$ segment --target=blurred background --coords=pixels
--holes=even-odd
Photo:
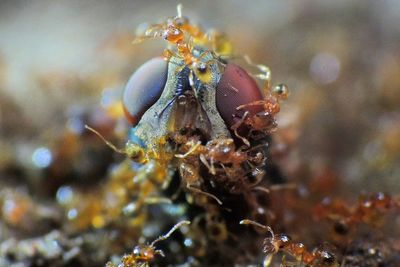
[[[364,190],[399,192],[400,184],[400,42],[400,4],[397,0],[373,1],[345,1],[278,0],[271,1],[182,1],[184,14],[206,28],[213,27],[228,34],[238,54],[248,54],[256,61],[271,67],[274,83],[286,83],[291,90],[291,97],[284,103],[279,120],[279,129],[275,137],[276,159],[289,177],[294,176],[298,179],[310,179],[328,171],[342,182],[344,190],[335,193],[357,193]],[[156,40],[137,45],[131,45],[136,28],[143,22],[157,22],[175,14],[178,1],[2,1],[0,6],[0,179],[13,181],[18,172],[38,173],[52,164],[57,158],[56,148],[66,131],[82,133],[84,123],[118,132],[123,144],[123,130],[127,127],[117,108],[112,112],[112,104],[119,100],[122,88],[135,68],[150,58],[161,54],[164,44],[162,40]],[[91,161],[82,156],[78,168],[88,168]],[[66,181],[55,184],[55,189]]]
[[[34,242],[40,242],[44,259],[50,259],[56,255],[70,255],[71,266],[100,266],[114,253],[119,255],[132,245],[132,236],[138,236],[138,231],[116,238],[114,230],[142,226],[144,218],[127,227],[124,220],[120,221],[121,207],[127,203],[120,191],[130,191],[124,184],[114,184],[118,175],[132,181],[129,169],[122,170],[118,165],[124,157],[115,153],[99,138],[85,129],[84,124],[90,125],[119,147],[126,143],[129,126],[123,116],[120,103],[121,93],[132,72],[150,58],[161,55],[165,45],[164,40],[153,40],[136,45],[132,44],[136,29],[144,22],[155,23],[175,15],[178,1],[66,0],[14,1],[0,0],[0,266],[11,266],[10,262],[33,258],[28,246],[14,240],[43,236]],[[338,0],[334,1],[292,0],[275,0],[263,1],[221,0],[217,1],[183,1],[183,14],[207,29],[214,28],[226,33],[230,38],[236,54],[248,54],[254,61],[271,67],[273,84],[284,83],[290,87],[290,97],[282,104],[271,148],[272,161],[276,162],[286,180],[297,184],[301,195],[310,202],[301,211],[304,218],[311,217],[310,207],[326,197],[338,197],[353,204],[361,193],[382,191],[399,196],[400,185],[400,0]],[[300,236],[309,237],[311,245],[328,240],[317,233],[312,239],[306,229],[297,226],[298,220],[287,216]],[[78,264],[73,262],[75,248],[83,244],[90,249],[90,255],[84,250]],[[386,230],[386,237],[394,237],[392,229],[399,229],[400,220],[398,216]],[[149,239],[160,231],[145,229],[141,233]],[[109,231],[82,232],[88,228],[101,229],[113,223]],[[282,199],[279,192],[275,205],[280,207]],[[58,240],[65,248],[64,252],[52,240]],[[61,238],[64,233],[72,233],[70,239]],[[83,239],[74,239],[77,232],[82,234]],[[64,230],[52,234],[53,229]],[[294,198],[293,203],[303,203]]]

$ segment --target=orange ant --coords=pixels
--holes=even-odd
[[[165,146],[164,140],[158,140],[154,147],[147,149],[142,148],[141,146],[129,140],[124,148],[118,148],[103,137],[100,133],[89,126],[85,125],[85,128],[97,135],[101,139],[113,150],[118,153],[126,156],[130,159],[144,166],[136,172],[133,181],[135,183],[140,183],[141,190],[138,190],[137,199],[135,203],[136,210],[140,208],[142,204],[170,203],[170,200],[162,197],[156,196],[153,197],[149,196],[155,185],[160,185],[163,189],[169,184],[170,178],[168,166],[173,156],[169,154],[169,152],[159,148]]]
[[[347,233],[349,226],[363,222],[368,224],[373,224],[379,221],[380,215],[381,213],[393,208],[400,208],[400,203],[388,195],[380,192],[374,194],[361,196],[357,204],[353,207],[349,207],[349,205],[339,200],[332,201],[328,199],[320,204],[315,209],[316,218],[327,218],[335,221],[335,232],[343,234]]]
[[[168,19],[162,23],[149,25],[145,30],[136,37],[133,43],[139,43],[147,39],[162,37],[170,43],[170,44],[175,45],[179,48],[178,45],[184,41],[185,35],[186,33],[193,38],[201,40],[206,38],[206,34],[197,26],[191,24],[187,18],[182,15],[182,4],[177,5],[177,16]]]
[[[155,244],[168,238],[179,228],[184,225],[189,225],[191,221],[181,221],[173,226],[166,234],[159,237],[148,245],[141,245],[135,246],[131,254],[125,255],[122,259],[122,263],[117,266],[120,267],[149,267],[149,262],[153,261],[156,255],[161,255],[159,256],[165,257],[164,252],[155,248]],[[113,263],[109,262],[106,265],[106,267],[117,267]]]
[[[260,73],[251,75],[263,82],[262,89],[264,95],[264,99],[251,102],[244,105],[240,105],[235,109],[239,110],[245,110],[247,107],[258,106],[262,107],[262,111],[253,115],[246,111],[243,115],[231,128],[234,132],[235,136],[241,139],[245,145],[250,146],[250,142],[244,137],[239,134],[239,129],[243,125],[247,125],[253,131],[269,132],[276,127],[276,123],[274,117],[280,110],[280,101],[288,99],[289,93],[288,85],[282,84],[278,84],[271,89],[271,72],[269,68],[262,64],[257,64],[252,61],[249,56],[239,56],[244,59],[247,64],[258,69]]]
[[[312,252],[309,252],[306,248],[304,244],[300,243],[293,242],[290,237],[284,234],[274,234],[270,226],[266,226],[251,220],[246,219],[241,221],[240,220],[240,224],[250,225],[249,224],[259,227],[268,231],[271,236],[264,239],[263,244],[263,252],[267,254],[263,262],[263,266],[266,267],[270,266],[272,262],[273,256],[279,252],[283,252],[287,253],[295,258],[298,262],[303,263],[311,267],[319,267],[323,266],[328,267],[337,267],[338,265],[334,255],[328,251],[323,249],[316,249]]]
[[[215,196],[209,193],[203,191],[196,187],[200,186],[198,182],[200,181],[199,170],[192,164],[186,163],[181,163],[179,167],[180,174],[182,178],[186,183],[186,188],[191,191],[200,194],[202,194],[213,199],[220,205],[223,203]],[[125,155],[129,158],[139,163],[144,164],[149,162],[149,158],[144,151],[140,146],[132,142],[128,142],[125,149],[120,149],[104,138],[100,133],[89,126],[85,125],[85,128],[89,130],[95,134],[100,138],[112,149],[116,152]],[[156,198],[156,202],[165,202],[165,198]],[[144,202],[152,201],[152,199],[145,199]],[[181,135],[181,139],[183,138]]]
[[[185,42],[185,35],[189,36],[189,43],[193,42],[202,45],[211,45],[213,51],[219,55],[227,55],[231,53],[232,47],[226,36],[218,31],[212,30],[206,33],[198,26],[190,23],[188,19],[182,15],[182,3],[177,6],[177,16],[168,19],[162,23],[150,25],[146,29],[141,31],[132,43],[139,43],[147,39],[162,37],[172,45],[176,46],[178,53],[184,55],[190,52],[191,45]]]
[[[146,163],[148,160],[146,156],[143,148],[136,144],[132,142],[128,141],[124,149],[118,148],[113,144],[109,141],[104,138],[99,132],[92,128],[87,125],[84,125],[86,129],[92,132],[105,142],[106,145],[116,152],[120,154],[126,155],[128,158],[136,162],[141,163]]]
[[[239,151],[235,150],[235,145],[233,139],[217,139],[209,141],[204,147],[199,141],[191,147],[188,152],[182,155],[181,154],[175,155],[178,158],[185,158],[191,154],[195,153],[199,155],[200,159],[205,166],[209,169],[211,174],[215,175],[216,173],[214,163],[217,162],[224,164],[228,163],[230,164],[237,165],[243,162],[247,159],[246,153]],[[210,162],[207,161],[210,160]]]
[[[216,46],[224,46],[224,36],[219,34],[213,33],[210,38],[197,26],[190,24],[189,20],[182,16],[182,5],[177,5],[177,16],[169,19],[163,23],[150,25],[144,32],[143,34],[138,36],[133,42],[138,43],[144,40],[160,37],[164,38],[169,44],[175,46],[177,52],[176,53],[170,49],[165,49],[163,53],[164,58],[169,61],[174,57],[182,60],[183,65],[176,70],[177,73],[182,70],[185,66],[188,66],[190,70],[190,83],[193,87],[194,82],[193,73],[203,84],[209,84],[213,79],[213,73],[211,67],[212,62],[222,65],[225,65],[218,60],[215,51],[217,50],[208,50],[196,52],[199,55],[194,55],[193,43],[203,45],[209,41],[206,40],[211,39],[211,43]],[[190,39],[187,41],[187,36]],[[205,60],[208,56],[209,59]],[[172,62],[178,64],[180,63],[174,62]]]
[[[273,96],[278,100],[285,100],[288,98],[289,94],[289,90],[286,84],[279,84],[275,86],[274,86],[271,91],[271,73],[270,69],[266,66],[262,64],[258,64],[254,63],[248,55],[246,55],[242,56],[242,57],[248,65],[249,65],[256,68],[261,72],[257,74],[252,75],[264,82],[263,87],[262,85],[262,90],[266,96],[272,95]]]
[[[248,139],[239,134],[239,129],[244,125],[249,126],[250,130],[250,134],[255,131],[268,133],[273,130],[276,126],[276,122],[274,118],[274,115],[279,112],[280,108],[279,104],[275,100],[270,98],[254,102],[244,105],[237,107],[237,110],[240,110],[246,107],[251,106],[261,105],[263,107],[263,111],[256,114],[252,116],[249,111],[245,111],[242,117],[234,124],[231,127],[236,137],[240,138],[244,144],[248,147],[250,147],[250,143]]]
[[[207,167],[210,173],[216,177],[212,178],[217,180],[224,185],[226,180],[237,184],[240,188],[244,185],[244,188],[252,188],[256,190],[260,190],[260,188],[254,186],[260,182],[263,172],[259,169],[264,163],[264,156],[261,152],[253,151],[254,149],[258,149],[262,146],[257,146],[247,150],[236,150],[233,139],[215,139],[203,146],[199,140],[190,140],[180,135],[176,134],[172,137],[178,142],[183,140],[183,147],[180,149],[186,153],[182,154],[176,154],[175,157],[179,159],[179,168],[181,176],[189,185],[196,184],[201,185],[200,166],[200,162]],[[249,171],[241,164],[246,163],[255,177],[257,181],[252,181],[250,186],[244,179]],[[220,175],[220,171],[224,172],[226,175]],[[214,196],[213,198],[219,202]]]
[[[179,169],[180,175],[182,179],[186,184],[186,188],[191,191],[205,196],[214,199],[219,205],[223,204],[221,200],[219,198],[212,194],[205,192],[198,188],[201,186],[201,178],[199,172],[199,166],[196,164],[186,163],[184,162],[180,164]]]
[[[279,84],[273,88],[271,93],[268,88],[268,95],[264,99],[256,101],[243,105],[238,106],[236,109],[238,110],[242,110],[248,107],[255,106],[262,106],[262,111],[252,116],[249,111],[245,111],[242,117],[233,125],[231,127],[236,137],[240,138],[246,146],[250,147],[250,142],[244,137],[239,134],[239,130],[242,125],[247,125],[251,129],[250,134],[255,131],[266,132],[270,132],[276,127],[276,123],[274,117],[280,110],[280,105],[279,100],[283,100],[287,98],[289,93],[288,87],[283,84]],[[267,80],[268,84],[270,82]]]
[[[219,199],[209,193],[197,191],[193,186],[195,184],[200,187],[201,183],[200,168],[200,162],[204,164],[212,175],[217,175],[216,163],[217,163],[223,168],[221,170],[225,172],[228,177],[238,177],[242,178],[244,174],[241,164],[250,160],[255,160],[260,161],[260,155],[254,156],[254,159],[248,155],[247,151],[240,151],[236,150],[234,142],[232,139],[216,139],[209,142],[205,145],[202,145],[200,141],[190,140],[179,135],[175,135],[173,140],[183,141],[183,149],[187,152],[183,154],[176,154],[175,157],[179,159],[179,168],[181,176],[187,184],[188,189],[192,190],[194,189],[199,193],[203,193],[217,201],[219,204],[223,204]]]
[[[236,148],[233,139],[216,139],[208,142],[204,147],[199,140],[195,143],[191,142],[187,142],[186,145],[190,145],[188,151],[184,154],[177,154],[174,156],[181,159],[185,159],[191,155],[199,155],[200,160],[209,170],[212,175],[216,175],[215,163],[219,163],[224,169],[224,164],[231,164],[237,166],[248,159],[246,152],[236,150]]]

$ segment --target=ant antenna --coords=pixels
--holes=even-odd
[[[284,184],[276,184],[269,186],[269,190],[272,191],[289,190],[294,190],[298,188],[298,185],[294,183],[288,183]]]
[[[270,194],[271,191],[269,191],[271,190],[265,187],[259,186],[255,186],[257,187],[252,188],[252,190],[255,190],[263,192],[267,194]]]
[[[262,73],[254,75],[257,77],[268,82],[271,80],[271,73],[270,69],[266,66],[261,64],[258,64],[254,63],[248,55],[244,55],[243,58],[247,64],[260,70],[261,72]]]
[[[266,226],[254,221],[248,219],[244,219],[239,222],[239,224],[246,225],[253,225],[259,227],[263,229],[265,229],[272,235],[272,239],[274,237],[274,233],[271,227],[270,226]]]
[[[223,203],[222,201],[212,194],[205,192],[188,184],[187,187],[190,190],[197,193],[202,194],[213,199],[220,205],[224,204]]]
[[[180,18],[182,17],[182,10],[183,6],[180,2],[177,6],[177,17]]]
[[[261,228],[266,229],[269,227],[264,225],[263,225],[254,221],[247,219],[243,219],[245,220],[241,220],[239,223],[239,224],[246,225],[254,225]]]
[[[243,124],[246,118],[249,114],[249,113],[247,110],[243,115],[243,117],[237,122],[233,125],[231,127],[234,131],[235,136],[241,139],[244,144],[249,147],[250,147],[250,143],[245,137],[241,136],[238,132],[239,127]],[[243,105],[236,108],[237,110],[241,109]]]
[[[170,229],[168,233],[159,237],[150,244],[150,247],[154,247],[154,246],[157,242],[162,241],[170,237],[174,231],[175,231],[180,227],[183,225],[189,225],[190,223],[190,221],[181,221],[173,226],[172,229]]]
[[[108,146],[113,150],[118,153],[126,155],[127,154],[125,150],[124,149],[120,149],[118,148],[113,144],[107,140],[97,131],[87,125],[85,125],[85,128],[90,131],[97,135],[97,136],[105,142],[107,146]]]

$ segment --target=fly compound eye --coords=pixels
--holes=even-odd
[[[217,86],[216,93],[216,106],[222,118],[229,129],[234,125],[238,118],[242,116],[245,111],[247,111],[252,115],[262,111],[262,107],[258,105],[249,105],[238,111],[237,107],[251,103],[263,99],[263,96],[254,79],[243,69],[237,65],[230,63],[228,63]]]
[[[131,76],[124,90],[122,99],[125,115],[132,125],[136,125],[139,121],[144,113],[159,99],[166,84],[168,68],[168,63],[161,56],[148,61],[138,68]]]

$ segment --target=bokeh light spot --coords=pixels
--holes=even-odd
[[[48,148],[44,147],[39,147],[41,148],[37,148],[32,155],[32,160],[35,166],[39,168],[45,168],[49,166],[51,164],[52,160],[52,154],[50,150]]]
[[[340,69],[340,62],[338,58],[334,55],[329,53],[319,53],[314,56],[311,61],[310,66],[310,75],[314,81],[320,84],[328,84],[336,81],[339,75]]]

